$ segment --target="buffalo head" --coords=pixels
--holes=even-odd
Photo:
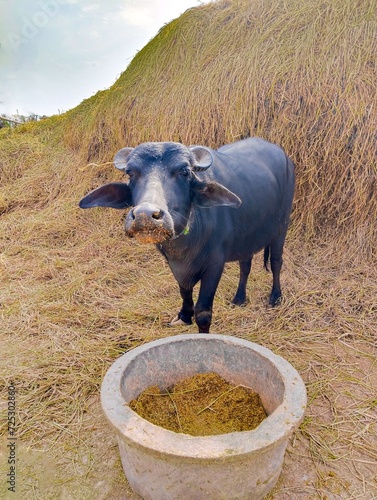
[[[161,143],[145,143],[133,148],[122,148],[114,157],[114,165],[126,174],[126,182],[106,184],[94,190],[81,200],[79,206],[84,209],[99,206],[121,209],[132,207],[126,218],[125,227],[127,236],[138,238],[142,242],[162,243],[163,241],[178,237],[188,231],[191,210],[193,206],[203,207],[222,206],[238,207],[242,201],[237,196],[222,185],[212,180],[210,175],[197,175],[197,172],[203,172],[211,166],[213,159],[211,150],[200,146],[187,147],[179,143],[165,142]]]

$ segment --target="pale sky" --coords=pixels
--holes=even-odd
[[[142,49],[157,33],[161,27],[188,9],[210,1],[194,0],[0,0],[0,114],[12,115],[18,113],[26,116],[32,113],[40,115],[51,115],[71,109],[100,90],[109,88],[126,68],[138,50]]]

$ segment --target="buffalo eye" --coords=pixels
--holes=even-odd
[[[130,178],[136,177],[139,172],[139,170],[138,166],[133,163],[132,160],[131,161],[127,163],[125,170],[124,170],[126,175]]]
[[[189,165],[185,163],[181,165],[175,170],[176,174],[177,174],[180,176],[186,177],[189,176],[190,172]]]

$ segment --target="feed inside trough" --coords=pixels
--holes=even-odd
[[[161,389],[157,386],[152,386],[143,391],[138,397],[130,402],[129,406],[142,417],[154,424],[172,431],[197,436],[212,435],[251,430],[256,428],[267,416],[259,395],[250,388],[242,385],[231,384],[215,373],[202,373],[183,379],[171,387]]]

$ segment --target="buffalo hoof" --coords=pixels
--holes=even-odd
[[[280,305],[282,301],[282,296],[281,292],[275,292],[277,293],[272,292],[269,301],[269,305],[270,307],[274,307]]]
[[[168,326],[172,327],[183,326],[188,326],[192,324],[192,322],[188,323],[184,321],[177,315],[175,318],[168,323]]]
[[[242,307],[246,307],[248,301],[245,299],[239,298],[235,296],[231,302],[231,305],[234,306]]]

